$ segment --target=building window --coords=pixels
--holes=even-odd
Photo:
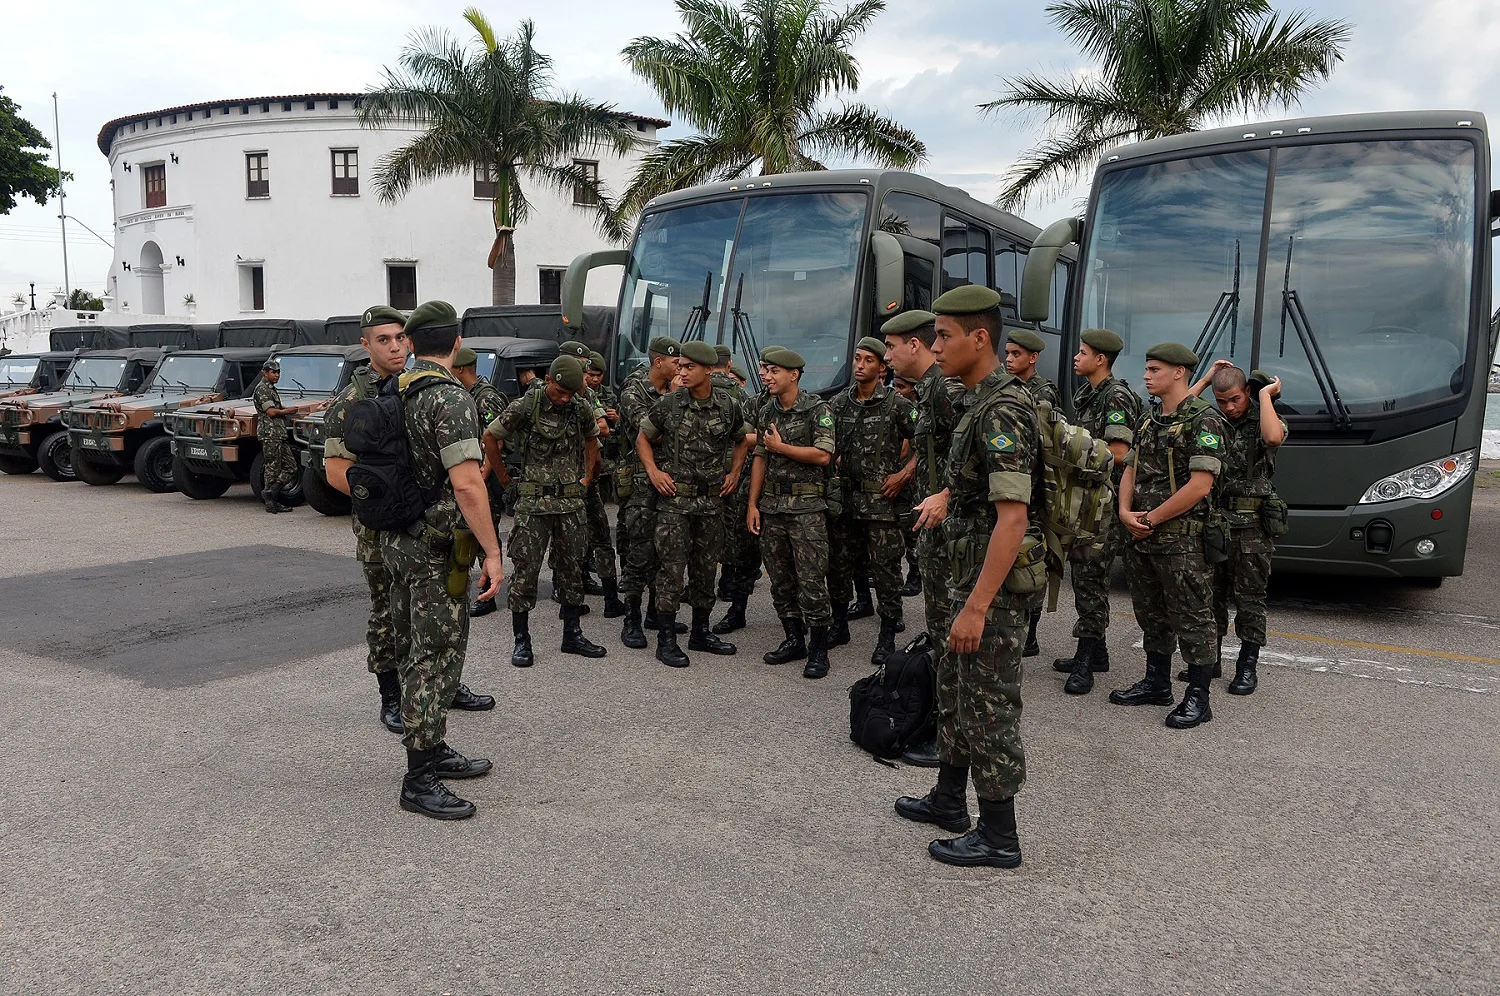
[[[355,196],[359,195],[358,172],[358,151],[354,149],[332,150],[332,194],[336,195]]]
[[[391,307],[408,311],[417,307],[416,265],[412,264],[389,264],[387,268],[388,274],[388,302]]]
[[[240,264],[239,269],[240,299],[240,310],[244,312],[248,311],[261,312],[265,310],[264,286],[264,267],[258,264]]]
[[[246,155],[247,175],[247,198],[269,198],[269,190],[268,153],[252,153]]]
[[[493,166],[475,167],[474,178],[474,198],[493,199],[498,195],[498,188],[496,171]]]
[[[574,185],[573,203],[579,206],[594,207],[598,205],[598,198],[596,193],[599,179],[599,166],[598,161],[574,160],[574,166],[589,180],[588,184],[579,183]]]
[[[565,270],[558,268],[542,268],[539,272],[539,303],[545,305],[556,305],[561,304],[561,284]]]
[[[145,190],[145,206],[149,208],[166,206],[167,202],[166,187],[165,164],[157,164],[142,167]]]

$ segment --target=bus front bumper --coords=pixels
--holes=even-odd
[[[1457,576],[1463,573],[1473,487],[1473,478],[1433,499],[1408,499],[1336,509],[1291,508],[1288,534],[1277,540],[1273,569],[1280,572],[1371,577],[1434,577]],[[1426,549],[1425,541],[1432,543],[1430,552],[1419,552],[1419,545]]]

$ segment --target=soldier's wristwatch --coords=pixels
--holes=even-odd
[[[1143,512],[1141,522],[1147,528],[1154,528],[1149,518],[1149,512]]]

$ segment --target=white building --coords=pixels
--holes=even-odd
[[[393,205],[380,202],[370,181],[377,161],[421,132],[417,127],[361,128],[355,114],[356,93],[322,93],[204,102],[118,118],[103,125],[97,143],[110,162],[116,237],[106,303],[116,320],[146,316],[191,316],[203,323],[258,315],[306,319],[353,313],[377,302],[407,308],[422,300],[445,299],[459,309],[491,303],[491,272],[485,263],[493,238],[491,204],[481,176],[450,177],[416,186]],[[607,245],[595,228],[593,208],[532,182],[527,188],[532,215],[516,232],[517,303],[556,303],[561,273],[576,254]],[[623,113],[620,124],[642,140],[641,148],[621,158],[609,150],[578,152],[577,159],[595,162],[607,191],[622,192],[639,158],[656,144],[656,132],[670,122]],[[608,280],[589,280],[590,303],[613,304],[616,289]]]

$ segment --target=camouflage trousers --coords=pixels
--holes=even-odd
[[[918,550],[918,534],[913,528],[916,518],[914,507],[918,501],[915,489],[910,486],[899,495],[897,500],[898,516],[898,523],[905,547],[905,558],[909,567],[920,567],[920,561]]]
[[[656,493],[648,481],[643,479],[634,481],[630,495],[626,498],[619,511],[618,536],[621,563],[620,590],[623,595],[639,595],[655,580],[657,565],[654,540],[656,516]]]
[[[905,542],[898,523],[857,518],[849,514],[829,518],[830,572],[830,597],[833,604],[847,605],[853,597],[853,581],[861,566],[865,567],[875,592],[878,610],[881,618],[902,620],[902,561],[905,551]]]
[[[561,600],[564,605],[580,605],[584,603],[583,567],[587,552],[587,525],[585,509],[571,512],[547,514],[517,512],[509,540],[513,572],[509,581],[508,608],[513,612],[529,612],[535,607],[538,577],[550,545],[553,566]]]
[[[470,570],[469,574],[472,596],[477,598],[478,593],[483,590],[478,586],[478,582],[483,572],[483,554],[481,550]],[[491,518],[498,544],[502,535],[500,524],[503,513],[492,501],[491,507]]]
[[[592,557],[594,566],[601,579],[613,579],[617,577],[615,547],[612,539],[601,480],[595,480],[586,491],[585,506],[588,529],[588,554]]]
[[[1274,543],[1259,526],[1232,529],[1229,560],[1214,567],[1214,613],[1220,642],[1228,631],[1230,601],[1236,606],[1234,622],[1235,635],[1243,642],[1258,646],[1266,646],[1266,601]]]
[[[740,487],[724,500],[723,554],[720,561],[731,575],[730,594],[747,599],[753,592],[762,567],[762,558],[759,538],[750,532],[746,523],[748,507],[748,471],[746,471]]]
[[[710,609],[715,605],[714,575],[717,559],[722,548],[723,532],[722,516],[718,514],[691,515],[679,512],[660,510],[656,516],[655,545],[659,568],[655,578],[657,613],[676,614],[680,608],[686,578],[687,603],[694,609]]]
[[[991,608],[987,615],[979,651],[972,654],[941,653],[937,668],[937,716],[939,757],[947,764],[968,765],[979,799],[998,801],[1014,797],[1025,783],[1025,753],[1020,737],[1022,666],[1021,654],[1028,626],[1026,609]]]
[[[402,742],[411,750],[431,750],[445,739],[448,710],[461,679],[469,628],[467,593],[455,599],[447,590],[451,541],[445,544],[399,532],[381,533],[382,552],[391,582],[391,610],[402,688],[402,717],[406,732]]]
[[[398,658],[391,618],[390,580],[382,558],[378,533],[363,527],[355,518],[352,522],[356,543],[355,558],[362,566],[370,595],[370,606],[366,633],[368,670],[372,673],[396,671],[398,667]]]
[[[799,619],[808,627],[829,626],[833,620],[827,583],[829,547],[825,513],[819,511],[800,513],[766,513],[761,515],[761,535],[762,553],[770,583],[774,608],[780,619]]]
[[[1115,519],[1111,523],[1110,532],[1100,553],[1087,559],[1073,560],[1070,564],[1074,603],[1077,616],[1072,632],[1074,639],[1091,638],[1104,639],[1109,625],[1110,609],[1109,593],[1111,570],[1116,557],[1124,555],[1126,531]]]
[[[948,630],[951,623],[951,603],[949,589],[951,566],[946,545],[940,527],[921,530],[917,538],[917,547],[922,580],[922,590],[926,629],[937,648],[939,657],[946,652]]]
[[[278,437],[262,438],[261,443],[264,488],[288,486],[296,480],[299,470],[297,462],[285,435]]]
[[[1218,649],[1213,610],[1213,571],[1203,558],[1201,549],[1185,553],[1144,553],[1132,542],[1128,547],[1126,560],[1135,617],[1143,632],[1143,645],[1146,652],[1170,655],[1180,646],[1183,659],[1190,666],[1212,667],[1217,660]]]

